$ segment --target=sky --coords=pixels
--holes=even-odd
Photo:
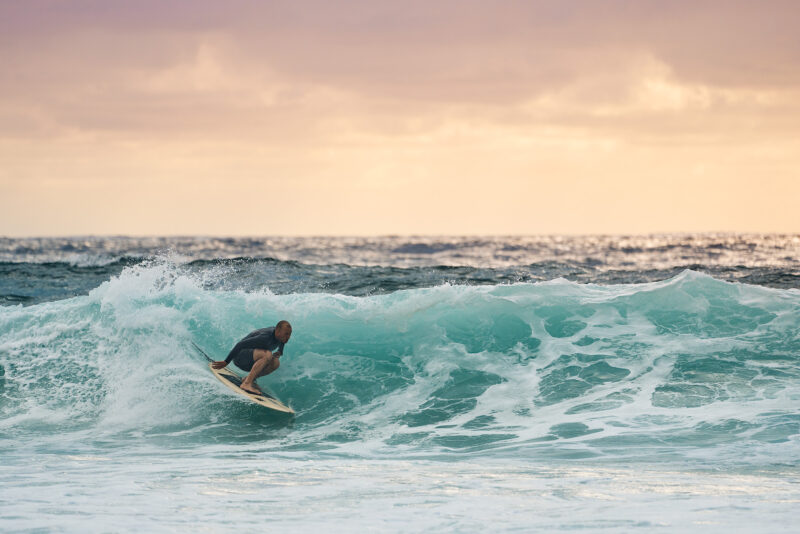
[[[434,235],[629,234],[680,232],[800,232],[800,5],[795,1],[707,0],[501,1],[166,1],[0,0],[0,236],[93,235]]]

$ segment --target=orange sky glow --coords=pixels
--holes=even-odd
[[[0,235],[154,235],[623,234],[719,231],[800,233],[800,9],[795,1],[611,1],[274,2],[48,1],[0,2]]]

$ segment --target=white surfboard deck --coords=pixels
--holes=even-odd
[[[209,368],[214,375],[219,380],[233,391],[255,403],[270,409],[281,412],[293,414],[295,413],[291,408],[283,404],[275,397],[266,393],[262,394],[254,394],[246,391],[240,388],[243,377],[234,372],[227,367],[218,370],[213,368],[211,359],[200,347],[193,343],[196,349],[204,355],[209,361]]]

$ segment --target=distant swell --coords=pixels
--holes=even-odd
[[[613,268],[591,259],[579,261],[549,261],[509,267],[494,267],[439,265],[399,267],[395,266],[365,266],[342,264],[309,264],[298,261],[247,257],[225,259],[180,261],[168,254],[154,257],[124,257],[106,263],[38,262],[0,262],[0,305],[19,304],[30,305],[84,295],[112,277],[120,275],[126,267],[137,265],[148,266],[168,261],[187,276],[201,281],[205,289],[255,291],[267,290],[277,294],[315,292],[362,296],[389,293],[393,291],[437,286],[445,283],[461,285],[488,285],[525,282],[540,282],[561,278],[581,283],[614,284],[647,283],[671,278],[688,269],[710,275],[717,279],[784,289],[800,287],[800,269],[768,266],[756,267],[741,266],[735,267],[695,264],[680,264],[657,269],[639,270]]]

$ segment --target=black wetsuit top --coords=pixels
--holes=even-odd
[[[253,331],[235,345],[226,358],[224,362],[229,363],[241,349],[259,349],[272,351],[274,353],[283,355],[284,343],[280,342],[274,335],[275,327],[269,327]]]

